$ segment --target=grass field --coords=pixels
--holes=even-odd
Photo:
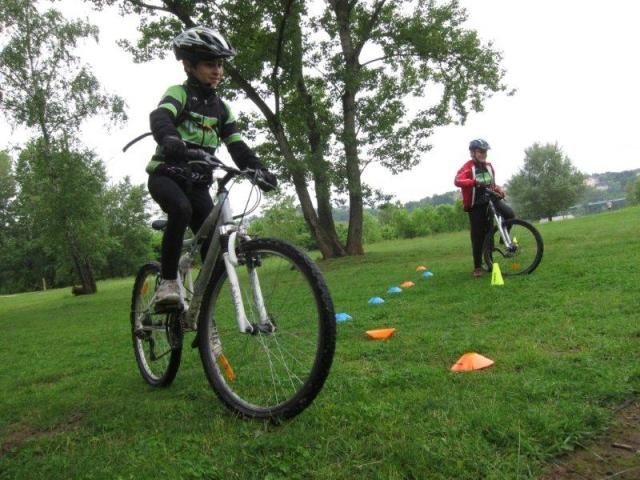
[[[505,287],[491,287],[489,276],[472,279],[468,232],[371,245],[366,256],[319,263],[331,288],[337,312],[348,312],[354,320],[339,324],[337,350],[330,377],[315,403],[297,418],[278,426],[235,418],[219,403],[205,380],[197,351],[185,349],[181,370],[171,388],[156,391],[142,382],[132,355],[128,315],[132,278],[101,282],[97,296],[73,297],[68,289],[0,297],[0,479],[82,478],[105,479],[179,478],[197,479],[535,479],[555,457],[600,435],[610,424],[615,406],[640,393],[640,208],[627,209],[538,226],[545,241],[545,255],[536,273],[523,278],[505,278]],[[448,368],[467,351],[476,351],[496,361],[494,366],[486,370],[454,374]],[[392,326],[398,330],[388,342],[367,341],[364,330]],[[416,286],[392,297],[386,290],[406,280],[416,281]],[[425,263],[435,275],[423,280],[414,268]],[[366,301],[377,294],[387,301],[374,307]]]

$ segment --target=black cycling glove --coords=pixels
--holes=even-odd
[[[278,184],[277,178],[274,174],[263,167],[256,169],[257,177],[257,184],[260,189],[265,192],[269,192],[276,189]]]
[[[173,135],[166,135],[162,140],[162,144],[163,152],[168,161],[175,163],[183,161],[186,153],[187,149],[186,145],[184,141],[178,137]]]

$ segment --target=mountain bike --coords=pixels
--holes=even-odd
[[[171,384],[179,370],[185,333],[197,332],[191,346],[198,349],[207,379],[222,403],[237,415],[250,418],[283,419],[293,417],[310,405],[322,388],[329,373],[335,349],[336,333],[335,314],[329,289],[319,269],[306,253],[286,241],[270,238],[251,238],[247,233],[247,215],[254,211],[260,199],[258,171],[236,169],[225,165],[215,157],[203,151],[190,151],[189,163],[225,172],[223,178],[218,178],[213,210],[193,238],[184,240],[178,271],[181,301],[178,306],[167,310],[155,305],[155,293],[160,280],[160,265],[156,262],[147,263],[140,268],[133,288],[131,314],[131,329],[135,356],[142,378],[153,387],[165,387]],[[250,209],[248,199],[243,213],[233,217],[228,199],[231,188],[241,178],[250,180],[257,199]],[[210,242],[203,264],[196,270],[196,259],[205,240]],[[159,231],[165,227],[166,220],[156,220],[152,226]]]
[[[502,265],[501,274],[506,275],[519,275],[528,274],[534,271],[542,260],[544,247],[542,237],[536,228],[528,222],[520,219],[504,219],[496,209],[494,202],[502,198],[496,193],[489,189],[484,189],[489,199],[487,213],[491,222],[491,226],[483,244],[483,257],[485,270],[491,271],[494,261]]]

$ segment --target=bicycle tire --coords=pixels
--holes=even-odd
[[[483,245],[483,257],[487,271],[492,270],[495,254],[501,256],[497,263],[504,263],[506,268],[501,268],[501,273],[506,276],[530,274],[537,268],[542,259],[544,248],[542,237],[536,228],[528,222],[520,219],[504,220],[504,225],[510,232],[511,237],[516,243],[516,252],[510,252],[504,247],[496,225],[492,228],[485,238]]]
[[[306,254],[290,243],[275,239],[254,239],[241,244],[236,251],[239,259],[243,259],[246,265],[258,265],[260,284],[268,316],[275,325],[275,332],[239,333],[224,262],[218,262],[205,293],[198,323],[199,350],[205,372],[211,386],[224,405],[234,413],[242,417],[268,419],[276,421],[297,415],[312,403],[322,388],[329,373],[335,349],[336,333],[335,313],[328,288],[319,269]],[[246,287],[242,289],[242,297],[250,323],[257,316]],[[248,268],[237,268],[240,285],[248,284]]]
[[[168,313],[156,314],[152,312],[152,301],[160,279],[160,264],[156,262],[150,262],[140,267],[135,280],[132,294],[131,315],[131,328],[134,353],[139,370],[145,382],[154,387],[165,387],[170,385],[175,378],[181,362],[182,344],[182,334],[178,313]]]

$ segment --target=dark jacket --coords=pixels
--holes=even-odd
[[[235,116],[226,102],[219,97],[214,89],[201,83],[190,75],[186,82],[181,85],[174,85],[168,88],[158,106],[150,115],[151,130],[158,146],[154,155],[146,168],[147,173],[152,173],[160,163],[165,161],[161,145],[164,137],[169,135],[178,136],[186,143],[188,148],[200,148],[214,154],[220,143],[224,142],[234,162],[241,168],[257,168],[262,166],[260,160],[244,141],[239,131]]]

